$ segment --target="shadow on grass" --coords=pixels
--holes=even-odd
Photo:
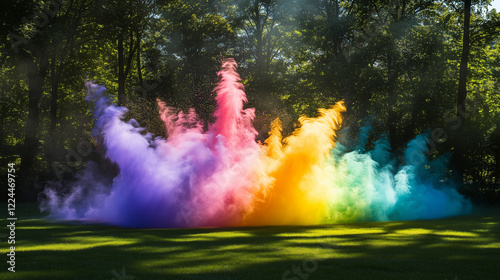
[[[500,271],[500,215],[487,213],[437,220],[399,222],[359,223],[315,226],[294,226],[233,228],[169,229],[132,229],[48,220],[42,218],[33,204],[19,207],[16,234],[16,273],[2,273],[9,279],[218,279],[443,279],[497,279]],[[1,253],[7,253],[7,246],[2,246]]]

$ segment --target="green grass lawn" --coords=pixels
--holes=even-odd
[[[5,225],[2,232],[0,253],[4,256],[3,269],[0,273],[0,279],[137,279],[291,279],[296,280],[313,279],[458,279],[500,279],[500,212],[483,212],[472,215],[438,220],[395,222],[377,222],[311,226],[181,229],[132,229],[44,220],[35,205],[18,205],[16,214],[19,220],[16,224],[16,273],[8,272],[6,263],[8,250]],[[0,204],[6,211],[8,205]]]

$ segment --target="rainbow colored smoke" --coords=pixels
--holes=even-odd
[[[429,161],[426,155],[428,139],[426,135],[419,135],[408,144],[405,153],[405,164],[400,164],[391,156],[389,142],[383,137],[377,141],[373,150],[365,151],[363,143],[350,152],[344,144],[334,142],[345,106],[341,101],[329,109],[320,109],[317,118],[300,117],[300,127],[283,140],[279,118],[272,123],[268,139],[262,144],[255,141],[257,133],[252,125],[255,115],[253,108],[243,109],[246,97],[233,60],[225,60],[219,73],[221,79],[216,89],[217,108],[214,114],[215,120],[206,131],[193,110],[186,114],[175,110],[159,101],[160,115],[165,124],[168,137],[165,139],[144,133],[134,120],[125,123],[122,119],[128,109],[113,105],[103,86],[87,82],[88,100],[95,103],[95,137],[99,136],[106,149],[106,156],[119,167],[119,173],[112,181],[100,173],[96,163],[90,162],[80,175],[80,180],[73,184],[70,192],[63,194],[50,187],[45,188],[46,199],[42,202],[41,209],[49,211],[52,218],[88,220],[96,220],[127,227],[189,227],[267,225],[301,225],[355,221],[377,221],[436,218],[460,214],[469,210],[470,204],[443,178],[446,171],[446,157]],[[364,143],[368,127],[357,142]]]

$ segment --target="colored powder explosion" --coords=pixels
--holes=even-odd
[[[118,167],[118,175],[113,178],[103,173],[97,163],[89,162],[69,191],[62,192],[53,187],[46,187],[44,193],[46,198],[41,204],[41,210],[49,211],[52,218],[98,221],[126,227],[194,227],[217,226],[295,225],[359,221],[379,221],[438,218],[465,213],[471,208],[470,202],[462,197],[445,178],[447,157],[428,160],[428,135],[419,135],[408,144],[404,154],[404,164],[399,163],[391,154],[388,140],[384,136],[375,142],[373,150],[364,151],[370,129],[369,125],[362,129],[356,145],[334,140],[345,134],[345,130],[337,134],[345,107],[341,101],[329,109],[320,109],[317,118],[300,117],[300,127],[283,140],[280,120],[276,119],[272,124],[268,139],[262,144],[255,141],[257,133],[252,125],[255,115],[254,109],[242,109],[247,100],[238,76],[235,61],[230,59],[223,62],[219,83],[216,89],[217,108],[214,114],[215,122],[206,129],[193,110],[186,114],[175,110],[159,101],[160,115],[166,127],[167,135],[166,140],[144,132],[134,119],[126,123],[122,120],[128,109],[113,105],[103,86],[87,82],[88,94],[87,99],[95,104],[94,114],[96,119],[93,133],[106,149],[106,157]]]

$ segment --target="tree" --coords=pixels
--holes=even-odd
[[[106,26],[105,32],[109,39],[116,40],[117,60],[117,81],[118,87],[117,92],[118,100],[118,104],[123,105],[126,100],[126,82],[133,65],[134,59],[140,57],[141,41],[144,35],[154,14],[154,9],[156,5],[155,1],[149,0],[131,1],[133,0],[122,0],[118,1],[106,1],[102,4],[103,8],[100,14],[99,19],[100,24]]]
[[[464,118],[466,107],[465,105],[467,96],[467,83],[468,61],[470,50],[470,35],[469,37],[470,29],[471,7],[471,0],[464,0],[464,17],[463,28],[462,51],[460,66],[459,78],[456,116],[462,120],[461,126],[457,129],[457,136],[455,140],[455,151],[454,149],[455,166],[458,170],[458,175],[461,182],[463,181],[465,152],[464,141],[466,134],[466,118]]]
[[[9,56],[17,56],[21,62],[25,64],[26,74],[28,82],[28,115],[25,126],[23,148],[20,155],[22,165],[20,178],[30,178],[29,174],[33,172],[34,161],[39,147],[38,134],[40,122],[40,109],[39,104],[44,88],[44,83],[47,72],[49,58],[47,54],[47,39],[50,35],[47,28],[54,19],[49,17],[43,10],[44,6],[30,3],[26,1],[21,3],[31,7],[24,16],[26,24],[17,20],[15,26],[11,25],[8,37],[12,47],[4,51]],[[20,196],[24,198],[30,193],[22,187]],[[30,23],[25,17],[31,18],[36,21]]]

